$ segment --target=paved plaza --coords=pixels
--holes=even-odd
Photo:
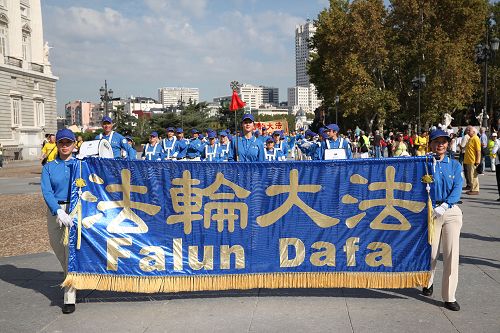
[[[226,332],[400,332],[500,332],[500,202],[495,201],[498,197],[494,173],[488,172],[485,176],[480,176],[481,192],[479,196],[463,196],[464,224],[462,230],[459,282],[457,299],[463,309],[459,312],[452,312],[443,308],[440,297],[441,261],[438,270],[433,297],[422,297],[418,289],[379,290],[367,289],[286,289],[278,290],[258,289],[246,291],[199,292],[168,294],[132,294],[87,290],[78,292],[77,311],[69,316],[61,314],[62,292],[58,285],[62,279],[59,263],[52,253],[0,258],[0,332]],[[40,232],[45,232],[45,225],[40,225]],[[14,181],[11,188],[17,187]]]

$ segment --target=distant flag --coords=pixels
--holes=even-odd
[[[237,81],[233,81],[232,83],[231,81],[231,87],[233,91],[231,101],[229,108],[230,111],[235,111],[242,108],[247,104],[241,100],[237,92],[238,87],[238,83]]]

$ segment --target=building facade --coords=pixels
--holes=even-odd
[[[289,88],[288,93],[288,104],[293,114],[296,114],[301,107],[305,113],[311,113],[320,106],[322,101],[318,98],[315,86],[310,83],[310,78],[307,69],[307,64],[313,51],[309,48],[310,42],[316,31],[316,26],[308,19],[305,24],[296,26],[295,33],[295,51],[296,73],[296,80],[295,87]],[[307,99],[303,98],[304,91],[307,91]],[[295,95],[290,93],[291,89],[295,91]]]
[[[41,153],[41,144],[46,133],[54,133],[57,129],[56,92],[55,92],[57,77],[52,74],[49,58],[49,46],[43,39],[42,17],[40,0],[0,0],[0,141],[4,149],[4,155],[6,159],[37,159]]]
[[[96,124],[96,118],[99,117],[100,114],[102,118],[102,113],[100,113],[98,109],[100,108],[99,104],[77,100],[65,104],[65,122],[66,126],[75,125],[80,128],[84,131],[89,128],[93,128],[95,125],[100,123],[98,119]]]
[[[133,111],[142,111],[149,112],[153,109],[157,110],[158,109],[164,109],[163,104],[159,103],[152,98],[144,97],[135,97],[131,96],[130,99],[125,102],[124,108],[124,112],[129,115],[133,115],[137,117],[139,113]]]
[[[176,106],[181,103],[188,104],[190,103],[195,104],[199,103],[199,88],[170,87],[166,87],[158,89],[158,96],[159,102],[165,108]]]

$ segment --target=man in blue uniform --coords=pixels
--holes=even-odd
[[[234,141],[233,148],[235,148],[230,150],[229,161],[253,162],[256,161],[264,161],[264,148],[262,144],[259,140],[253,136],[254,125],[254,117],[250,114],[245,114],[242,118],[242,135],[237,137]]]
[[[352,152],[348,141],[340,137],[339,136],[339,128],[337,124],[331,124],[326,127],[325,134],[326,132],[327,136],[321,145],[321,159],[325,160],[338,159],[352,159]]]
[[[162,146],[164,153],[164,158],[167,160],[171,160],[173,157],[175,144],[177,140],[176,136],[175,135],[175,129],[172,127],[168,127],[167,130],[167,136],[166,138],[162,140]]]
[[[114,158],[122,158],[122,149],[127,159],[133,159],[134,154],[133,150],[129,144],[128,144],[126,139],[120,134],[112,130],[113,126],[113,121],[109,116],[105,116],[102,120],[102,124],[103,132],[95,137],[95,141],[96,140],[106,139],[111,145],[113,152]]]
[[[145,145],[142,157],[143,160],[152,161],[159,161],[163,160],[164,156],[163,146],[159,143],[158,134],[157,132],[152,132],[150,136],[149,143]]]
[[[460,199],[462,188],[463,180],[461,175],[462,169],[459,162],[446,156],[450,138],[447,133],[441,130],[434,130],[430,136],[430,146],[434,157],[432,165],[434,182],[431,185],[431,195],[434,207],[433,211],[434,227],[434,233],[432,239],[431,262],[431,276],[428,286],[421,292],[426,296],[431,296],[433,292],[433,283],[437,261],[439,254],[439,248],[441,243],[443,255],[442,297],[446,308],[453,311],[459,311],[460,307],[455,298],[455,294],[458,283],[459,253],[459,245],[460,233],[462,225],[462,212],[457,204]]]

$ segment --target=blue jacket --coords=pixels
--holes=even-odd
[[[42,169],[41,182],[41,190],[45,201],[52,215],[57,215],[57,210],[61,208],[59,202],[69,202],[71,186],[70,181],[72,173],[76,160],[73,158],[65,162],[58,157],[56,159],[44,165]]]
[[[235,151],[237,144],[238,152],[238,161],[246,162],[263,161],[265,160],[264,153],[264,148],[261,142],[253,136],[249,139],[242,137],[238,137],[238,140],[233,140],[232,150],[231,148],[228,161],[236,161],[236,155]]]
[[[127,159],[131,160],[134,155],[133,149],[128,143],[126,139],[120,134],[116,132],[111,131],[110,135],[105,135],[102,133],[96,136],[95,139],[98,140],[105,139],[110,142],[113,152],[114,158],[120,158],[122,157],[121,153],[122,149],[126,152]]]

